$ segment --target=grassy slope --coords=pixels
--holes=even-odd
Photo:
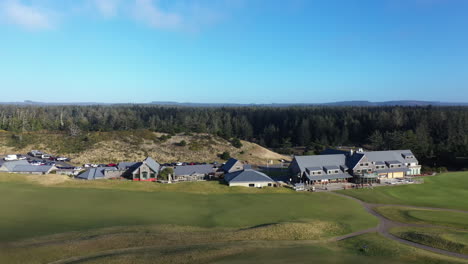
[[[468,231],[464,232],[457,230],[458,231],[447,229],[436,229],[408,227],[399,227],[391,230],[391,234],[392,233],[397,236],[407,240],[437,248],[468,255]]]
[[[387,206],[375,208],[379,213],[385,217],[392,220],[405,223],[418,224],[427,224],[444,226],[462,229],[468,229],[468,214],[464,213],[438,211],[417,209],[401,207],[385,207]]]
[[[468,186],[468,172],[459,172],[455,173],[447,173],[432,177],[425,177],[425,184],[417,185],[410,185],[391,187],[381,187],[374,189],[364,189],[340,191],[345,194],[350,195],[367,202],[373,203],[390,204],[409,205],[444,208],[468,210],[468,189],[465,187]]]
[[[322,221],[330,223],[330,235],[336,235],[371,227],[377,224],[376,219],[367,214],[358,203],[329,194],[287,193],[281,189],[254,190],[257,193],[242,193],[246,189],[239,189],[238,193],[233,189],[214,183],[206,183],[209,188],[230,190],[226,193],[204,194],[182,192],[183,184],[173,185],[180,191],[158,191],[157,187],[153,190],[142,192],[113,189],[94,189],[75,181],[63,182],[56,185],[46,186],[18,181],[4,180],[0,185],[0,192],[3,198],[0,202],[0,210],[2,214],[0,221],[0,240],[7,241],[56,233],[113,226],[168,224],[207,227],[222,227],[241,228],[273,223]],[[112,186],[113,182],[107,181]],[[158,184],[146,183],[157,186]],[[137,190],[139,185],[135,185]]]
[[[142,160],[149,155],[162,163],[179,161],[194,162],[205,162],[220,161],[217,155],[225,151],[230,152],[232,156],[254,164],[266,164],[267,160],[272,160],[276,162],[281,159],[290,159],[290,158],[271,151],[256,144],[242,141],[243,147],[239,149],[232,146],[230,142],[218,137],[205,134],[177,135],[167,140],[158,140],[164,134],[151,132],[146,130],[139,130],[135,131],[94,132],[74,138],[63,134],[45,131],[27,133],[23,134],[22,141],[18,142],[11,139],[12,133],[0,131],[0,154],[26,153],[33,149],[40,149],[52,154],[72,157],[75,164],[94,163],[106,163],[124,161]],[[176,146],[183,140],[187,142],[186,146]]]
[[[376,234],[368,234],[336,243],[300,244],[294,243],[281,243],[273,242],[251,245],[247,243],[241,246],[234,244],[220,246],[185,248],[185,250],[154,250],[125,255],[102,258],[82,263],[93,264],[101,263],[108,264],[141,263],[153,263],[157,257],[159,263],[198,263],[227,264],[238,263],[245,264],[268,263],[272,264],[293,263],[319,263],[328,264],[341,263],[345,264],[364,263],[375,263],[392,264],[396,263],[435,264],[467,263],[466,261],[445,257],[409,247],[386,239]],[[362,249],[363,245],[367,246],[366,250]]]

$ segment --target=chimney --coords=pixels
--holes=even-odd
[[[351,157],[354,153],[353,149],[350,149],[350,155]]]

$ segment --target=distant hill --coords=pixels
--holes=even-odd
[[[251,103],[249,104],[225,103],[203,103],[183,102],[161,101],[155,101],[148,103],[138,103],[138,105],[178,106],[185,107],[252,107],[256,106],[273,107],[311,106],[319,106],[342,107],[348,106],[365,107],[392,106],[464,106],[468,106],[468,102],[451,102],[429,101],[407,100],[388,101],[378,102],[374,102],[362,100],[358,100],[354,101],[343,101],[324,103],[282,103],[260,104]],[[75,105],[80,106],[103,105],[132,105],[137,103],[130,103],[126,104],[120,103],[85,102],[39,102],[27,100],[23,102],[0,102],[0,105],[40,106],[60,106]]]
[[[359,101],[345,101],[326,103],[301,103],[293,104],[283,103],[261,104],[241,104],[225,103],[227,104],[219,103],[194,103],[186,102],[188,103],[170,102],[152,102],[149,104],[158,105],[174,106],[197,107],[231,107],[254,106],[283,107],[298,106],[350,106],[367,107],[390,106],[430,106],[428,105],[436,106],[468,106],[468,103],[445,102],[431,101],[403,100],[399,101],[387,101],[381,102]]]

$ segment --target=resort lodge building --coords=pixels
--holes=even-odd
[[[355,151],[325,150],[322,155],[310,156],[296,156],[289,167],[293,177],[293,181],[305,183],[340,182],[346,182],[350,180],[356,183],[363,183],[376,182],[382,179],[401,178],[405,176],[421,175],[421,166],[411,150],[370,151]]]

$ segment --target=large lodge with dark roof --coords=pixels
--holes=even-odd
[[[296,156],[290,166],[290,170],[293,176],[293,181],[298,182],[314,183],[331,182],[344,182],[353,181],[356,183],[364,183],[375,182],[382,179],[402,178],[406,176],[411,176],[420,175],[421,171],[421,167],[411,150],[370,151],[355,151],[326,150],[322,155],[310,156]]]

